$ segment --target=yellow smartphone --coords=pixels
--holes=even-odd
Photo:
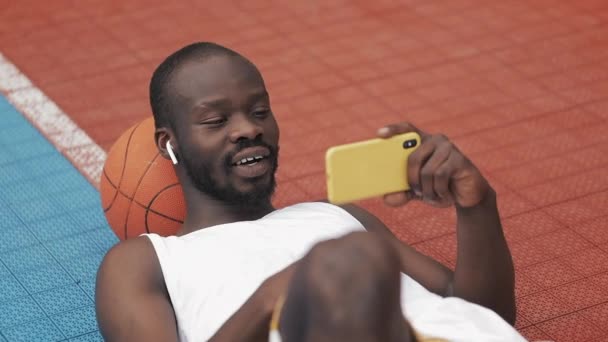
[[[326,153],[326,168],[328,199],[331,203],[342,204],[395,192],[404,191],[410,189],[407,180],[407,160],[409,156],[420,144],[420,136],[416,133],[406,133],[386,139],[375,139],[337,146],[328,149]]]

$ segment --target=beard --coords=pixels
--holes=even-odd
[[[218,171],[223,174],[226,181],[222,184],[213,173],[213,166],[211,162],[200,158],[192,157],[193,153],[182,151],[182,159],[186,172],[192,183],[198,190],[207,195],[218,200],[237,205],[244,205],[255,206],[269,203],[276,187],[275,173],[278,167],[278,147],[273,147],[265,143],[259,139],[253,140],[245,140],[239,141],[235,150],[227,154],[223,159]],[[232,159],[237,153],[246,148],[260,146],[268,148],[270,152],[268,158],[271,164],[270,180],[266,181],[259,179],[250,180],[254,185],[253,189],[248,191],[242,191],[236,188],[233,183],[229,180],[233,170]]]

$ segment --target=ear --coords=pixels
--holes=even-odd
[[[161,156],[166,159],[171,160],[168,150],[167,152],[167,142],[171,142],[173,152],[177,157],[179,149],[177,145],[177,139],[173,138],[174,136],[173,132],[169,129],[165,127],[155,129],[155,142]]]

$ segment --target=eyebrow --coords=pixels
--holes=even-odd
[[[247,97],[248,101],[256,100],[260,98],[269,98],[269,94],[266,89],[262,89],[264,90],[253,92]]]
[[[232,102],[226,98],[218,98],[216,99],[212,99],[200,101],[199,103],[195,104],[194,108],[214,108],[228,105]],[[262,90],[260,91],[256,91],[247,96],[247,102],[249,102],[263,98],[267,98],[270,96],[266,90]]]
[[[195,109],[200,108],[211,108],[223,106],[230,104],[230,101],[226,98],[221,98],[217,99],[201,101],[194,106]]]

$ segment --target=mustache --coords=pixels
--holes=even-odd
[[[277,160],[278,151],[278,147],[271,146],[263,141],[259,136],[254,139],[245,139],[237,141],[236,146],[233,151],[227,153],[224,159],[224,165],[229,168],[232,166],[232,161],[235,155],[241,151],[247,148],[256,147],[263,147],[267,148],[270,152],[269,159],[273,161]]]

